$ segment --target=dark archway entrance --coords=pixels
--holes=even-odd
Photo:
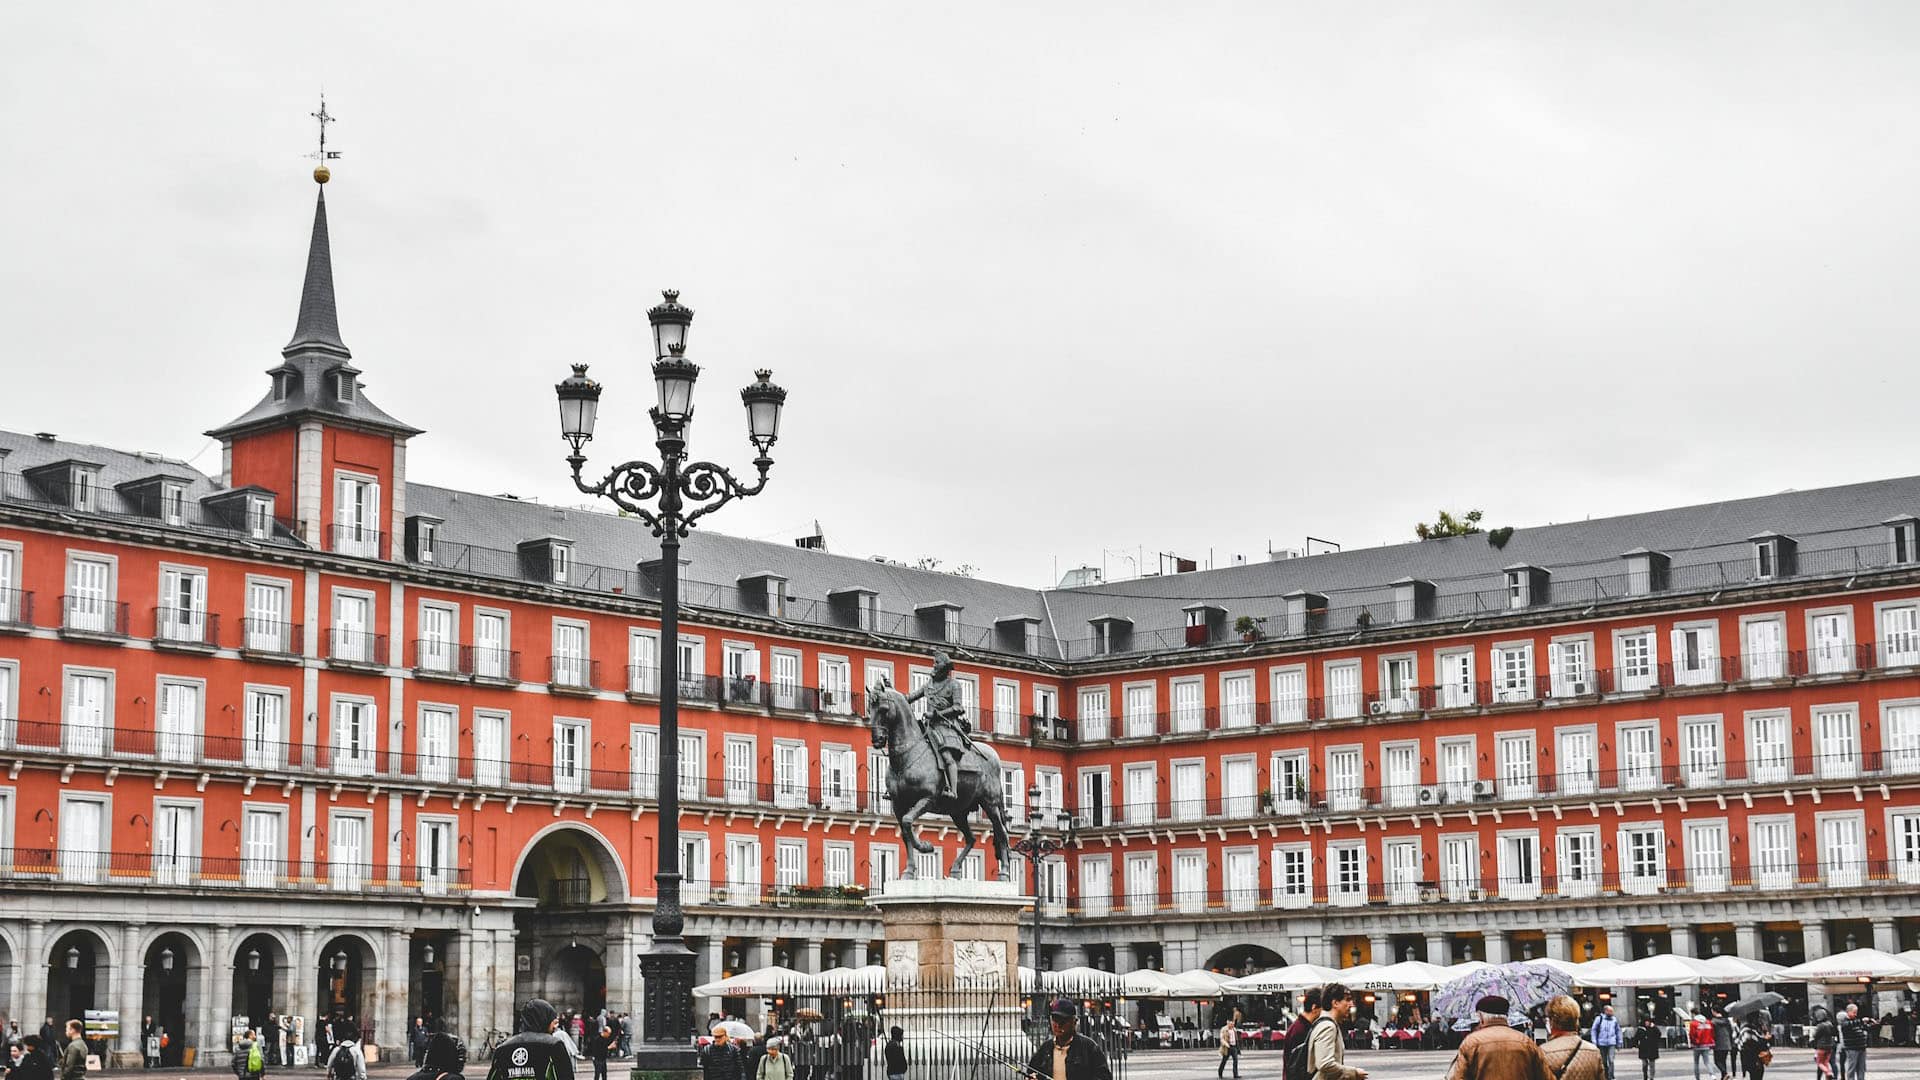
[[[325,1020],[347,1020],[359,1029],[360,1036],[369,1041],[379,1041],[374,1025],[376,1017],[367,992],[375,985],[376,963],[370,944],[355,935],[341,935],[329,940],[320,950],[317,966],[319,1012]]]
[[[143,959],[142,1018],[121,1017],[122,1024],[143,1023],[149,1017],[157,1029],[156,1037],[162,1036],[159,1057],[163,1065],[177,1067],[182,1065],[185,1046],[196,1044],[200,1034],[188,1026],[199,1010],[199,987],[204,959],[195,945],[184,935],[176,932],[161,935],[149,945]],[[141,1048],[144,1057],[147,1053],[144,1030]]]
[[[557,950],[548,965],[545,982],[549,1001],[562,1011],[576,1010],[589,1017],[596,1015],[606,1004],[606,975],[604,963],[599,953],[586,945],[572,944]]]
[[[450,953],[447,938],[438,934],[422,933],[409,939],[410,969],[414,975],[409,995],[407,1022],[410,1029],[415,1018],[425,1018],[430,1029],[443,1029],[446,1023],[444,992],[448,967],[455,959]]]
[[[515,882],[515,895],[537,900],[544,907],[579,907],[626,898],[626,887],[620,867],[599,837],[577,828],[566,827],[544,834],[524,855]]]
[[[109,984],[109,956],[106,944],[98,935],[86,930],[73,930],[56,940],[48,954],[48,1011],[60,1025],[67,1019],[83,1019],[87,1010],[108,1007],[105,1001]],[[133,1018],[123,1018],[123,1023],[136,1022]]]
[[[242,940],[231,957],[232,991],[229,1004],[233,1017],[246,1016],[251,1026],[260,1027],[270,1014],[287,1012],[290,1008],[290,983],[287,957],[281,942],[273,934],[255,933]]]
[[[1263,971],[1284,966],[1286,962],[1281,956],[1270,949],[1255,944],[1240,944],[1218,951],[1207,962],[1206,967],[1209,971],[1241,977]]]

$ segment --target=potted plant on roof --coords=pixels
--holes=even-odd
[[[1241,615],[1234,624],[1234,630],[1247,643],[1257,642],[1263,637],[1262,624],[1264,620],[1248,615]]]

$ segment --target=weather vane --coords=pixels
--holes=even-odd
[[[318,150],[306,156],[319,162],[314,172],[315,181],[324,185],[331,176],[326,162],[341,158],[340,152],[326,150],[326,126],[336,120],[327,111],[322,91],[319,110],[309,114],[318,122],[319,128]]]

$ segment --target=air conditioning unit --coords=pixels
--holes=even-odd
[[[1420,788],[1417,797],[1418,804],[1427,806],[1437,805],[1445,801],[1445,789],[1440,786],[1425,786]]]
[[[1470,888],[1465,890],[1466,898],[1469,902],[1476,902],[1488,900],[1488,891],[1482,888]]]
[[[1371,716],[1381,716],[1388,715],[1391,710],[1390,703],[1384,700],[1369,702],[1368,707],[1368,711]]]
[[[1592,691],[1592,687],[1590,682],[1583,680],[1578,680],[1570,683],[1568,687],[1570,696],[1578,697],[1589,695]]]
[[[820,693],[820,702],[823,707],[832,707],[835,703],[835,695],[833,691],[829,690],[822,690]]]
[[[1419,889],[1418,894],[1419,901],[1423,903],[1430,903],[1439,901],[1441,897],[1441,893],[1438,888],[1430,887],[1424,887]]]
[[[1494,783],[1489,780],[1474,780],[1471,786],[1472,797],[1477,800],[1491,800],[1494,796]]]

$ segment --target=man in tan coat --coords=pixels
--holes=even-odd
[[[1561,995],[1548,1002],[1546,1009],[1550,1038],[1541,1048],[1551,1080],[1605,1080],[1605,1067],[1599,1048],[1581,1036],[1581,1012],[1579,1004],[1570,996]]]
[[[1341,1028],[1352,1011],[1353,1001],[1351,992],[1341,983],[1329,983],[1322,989],[1322,1005],[1327,1011],[1313,1023],[1310,1034],[1307,1066],[1309,1080],[1366,1080],[1367,1070],[1344,1066],[1344,1043]]]
[[[1530,1036],[1512,1027],[1508,1022],[1509,1003],[1505,998],[1491,995],[1480,999],[1475,1008],[1480,1017],[1479,1026],[1463,1041],[1447,1075],[1447,1080],[1550,1080],[1542,1052]]]

